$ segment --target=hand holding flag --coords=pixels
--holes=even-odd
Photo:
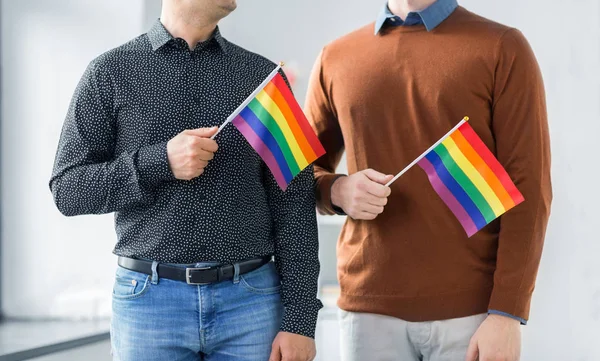
[[[167,143],[167,156],[170,168],[176,179],[185,180],[190,180],[199,176],[204,173],[204,169],[213,158],[215,153],[218,149],[217,143],[211,137],[217,132],[217,127],[211,128],[203,128],[187,130],[183,131],[173,138]]]
[[[239,106],[219,128],[217,134],[231,121],[266,163],[281,189],[285,190],[294,177],[310,164],[323,155],[325,151],[281,74],[279,75],[280,63],[251,95]]]
[[[331,200],[332,204],[340,208],[349,216],[354,219],[372,220],[382,213],[387,202],[387,198],[391,192],[390,188],[385,184],[392,179],[393,175],[386,175],[371,169],[367,169],[348,176],[344,176],[337,179],[333,184],[331,188]]]

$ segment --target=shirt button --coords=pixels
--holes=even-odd
[[[389,19],[393,22],[394,22],[397,20],[394,18]]]

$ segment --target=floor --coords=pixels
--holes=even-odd
[[[106,334],[109,329],[109,321],[96,321],[92,322],[78,321],[23,321],[9,320],[3,321],[0,325],[0,361],[9,360],[7,361],[21,360],[32,355],[38,355],[44,352],[60,350],[76,343],[74,340],[83,340],[94,341],[106,339]]]
[[[22,360],[23,358],[6,357],[1,355],[18,352],[31,347],[42,347],[52,343],[64,342],[70,339],[106,332],[109,326],[107,322],[57,322],[27,323],[14,323],[4,323],[0,328],[0,361]],[[336,307],[328,306],[321,311],[316,334],[316,339],[318,354],[316,361],[334,361],[339,360],[339,333],[337,319],[337,311]],[[27,360],[38,361],[111,361],[110,352],[110,342],[107,340],[40,357],[31,358]]]
[[[90,361],[112,361],[110,354],[110,342],[108,341],[101,342],[71,350],[37,358],[29,359],[32,361],[83,361],[81,360]]]

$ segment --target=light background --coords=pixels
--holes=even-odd
[[[116,260],[111,253],[115,240],[112,216],[64,218],[55,208],[47,185],[62,123],[73,91],[86,66],[95,56],[144,32],[158,16],[159,0],[107,0],[90,2],[62,0],[1,0],[2,100],[0,165],[2,264],[2,312],[11,317],[107,317],[110,309],[110,291]],[[552,141],[554,198],[551,220],[533,303],[530,324],[524,328],[524,361],[600,361],[600,238],[596,226],[600,196],[596,140],[600,131],[600,5],[599,0],[462,0],[461,4],[474,12],[521,29],[532,45],[540,63],[546,84]],[[305,0],[301,1],[239,0],[239,9],[222,23],[222,33],[228,39],[275,61],[283,60],[296,64],[300,72],[295,93],[303,101],[309,71],[318,52],[327,42],[374,19],[382,5],[380,0]],[[325,283],[335,279],[335,238],[340,222],[335,219],[321,219],[321,258]]]

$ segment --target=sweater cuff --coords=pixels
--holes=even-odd
[[[488,315],[492,314],[497,315],[498,315],[510,318],[520,322],[522,325],[526,325],[527,324],[527,320],[524,319],[501,311],[495,310],[490,309],[489,311],[488,309]]]
[[[344,211],[341,208],[334,205],[331,200],[331,190],[334,183],[338,178],[347,176],[343,174],[336,174],[332,173],[330,174],[326,174],[319,177],[317,189],[317,198],[318,206],[320,213],[327,215],[346,215]]]
[[[153,188],[157,186],[163,182],[175,180],[175,178],[170,168],[167,153],[167,142],[163,142],[156,144],[143,147],[138,150],[136,160],[136,165],[141,182],[144,187]]]
[[[526,325],[528,318],[530,309],[531,297],[531,293],[524,294],[522,291],[520,292],[503,289],[497,286],[493,289],[488,308],[488,310],[494,310],[513,316],[513,318],[517,319]]]

